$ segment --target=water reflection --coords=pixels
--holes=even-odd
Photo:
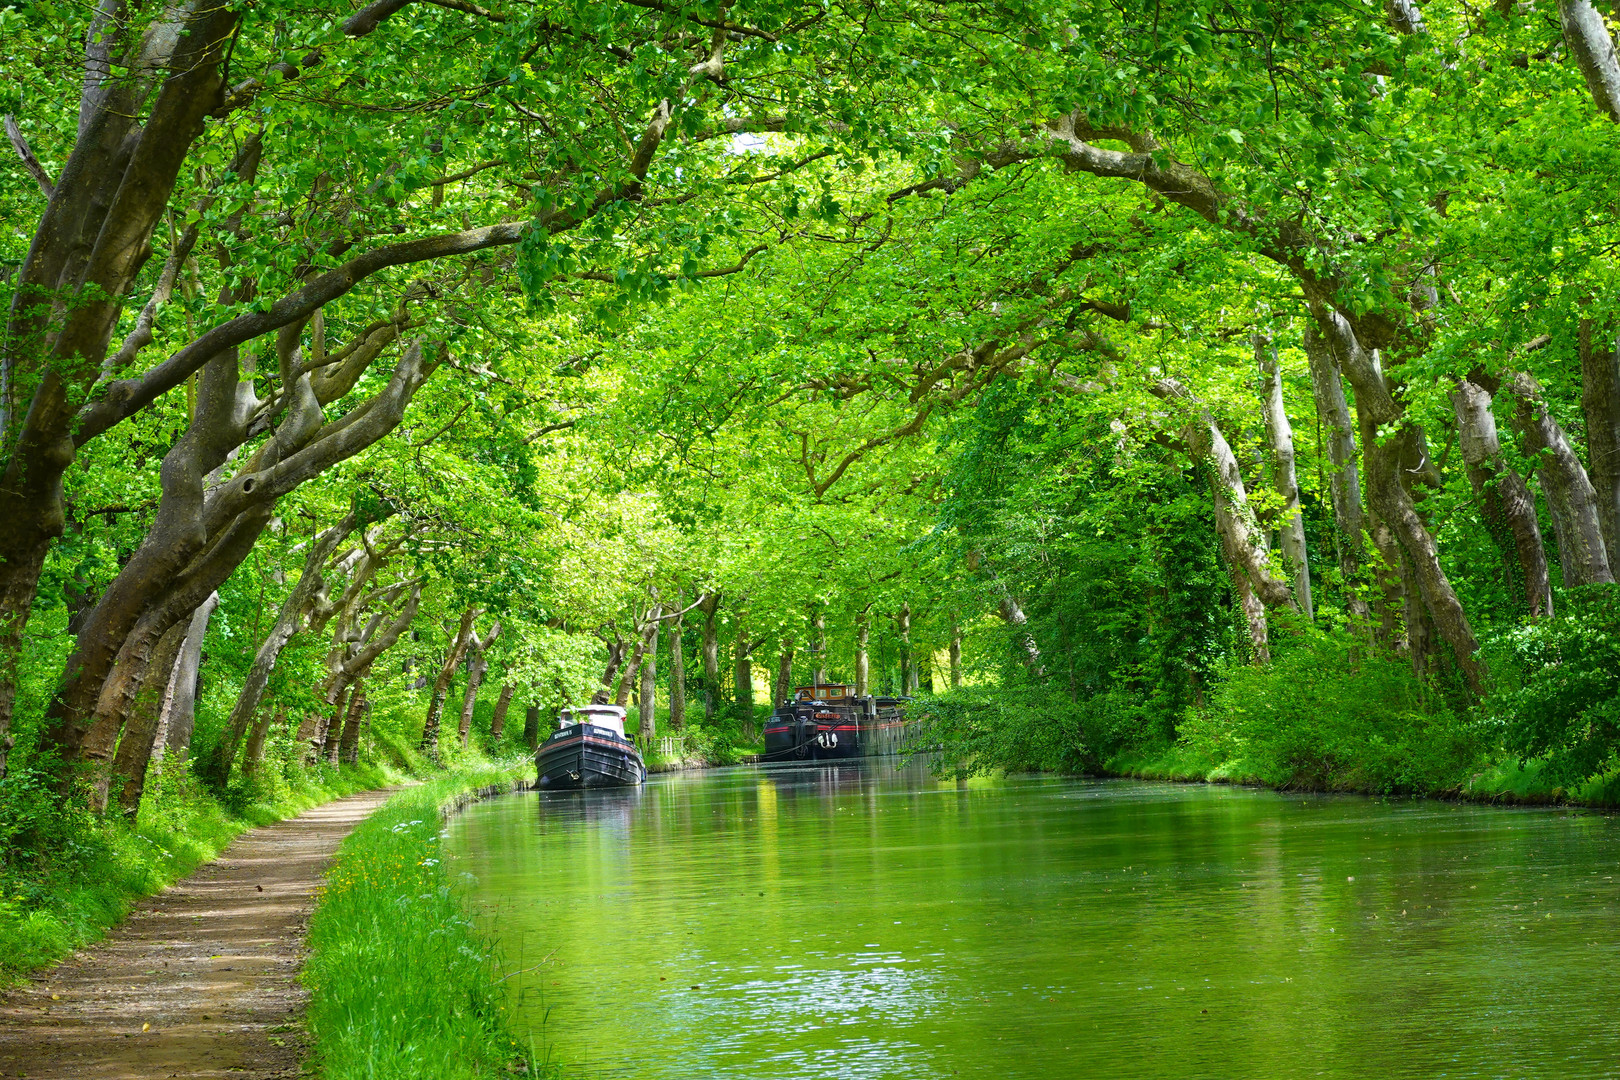
[[[1618,948],[1620,824],[1616,817],[1049,778],[940,783],[921,772],[862,762],[815,767],[775,766],[655,777],[640,790],[534,794],[482,803],[455,820],[448,848],[478,880],[474,899],[502,942],[508,971],[548,962],[507,982],[517,1014],[584,1075],[673,1078],[748,1077],[1457,1077],[1620,1075],[1620,1034],[1606,974]]]

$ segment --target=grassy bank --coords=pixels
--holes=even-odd
[[[242,831],[289,817],[328,800],[397,781],[401,775],[392,768],[373,764],[339,771],[324,768],[302,771],[293,781],[239,788],[232,798],[219,799],[208,792],[180,762],[155,767],[151,786],[134,825],[117,816],[99,817],[69,806],[65,812],[49,798],[42,782],[26,776],[11,778],[3,827],[8,838],[26,835],[32,849],[48,852],[48,857],[8,862],[0,873],[0,985],[9,984],[97,939],[141,898],[156,893],[214,858]]]
[[[438,850],[443,817],[473,793],[531,779],[532,765],[524,758],[504,763],[464,768],[399,793],[355,830],[340,849],[310,926],[310,955],[304,978],[313,995],[308,1015],[317,1069],[326,1080],[471,1080],[478,1077],[547,1075],[533,1046],[516,1038],[508,1027],[490,943],[475,930],[457,895]]]

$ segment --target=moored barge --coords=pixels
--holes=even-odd
[[[537,749],[537,789],[552,790],[629,786],[640,785],[646,776],[645,764],[633,742],[624,733],[625,709],[619,706],[594,704],[560,712],[557,730]]]
[[[857,696],[853,687],[843,684],[821,684],[797,688],[790,699],[777,705],[765,730],[765,760],[838,760],[898,751],[904,724],[903,707],[905,699],[869,695]]]

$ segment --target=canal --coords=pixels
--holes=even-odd
[[[445,845],[481,923],[497,938],[518,1025],[574,1075],[664,1080],[813,1078],[1620,1077],[1620,818],[1610,815],[1045,777],[949,782],[878,760],[837,767],[750,767],[656,776],[637,791],[520,794],[475,805],[452,820]]]

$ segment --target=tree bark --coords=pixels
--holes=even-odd
[[[1417,513],[1410,496],[1400,481],[1400,464],[1406,441],[1413,437],[1410,426],[1383,442],[1368,438],[1365,450],[1369,495],[1375,511],[1401,545],[1412,564],[1412,570],[1423,600],[1441,637],[1451,646],[1470,688],[1477,694],[1484,692],[1485,668],[1478,655],[1478,643],[1464,610],[1440,564],[1437,543]]]
[[[600,681],[600,687],[592,697],[593,704],[608,704],[611,700],[609,693],[614,689],[622,666],[625,660],[628,644],[619,633],[617,627],[613,626],[614,638],[610,641],[599,630],[596,635],[606,645],[608,653],[607,663]]]
[[[903,602],[896,620],[896,626],[899,645],[900,679],[900,696],[910,696],[915,693],[916,681],[910,642],[911,614],[908,602]]]
[[[1620,62],[1603,16],[1588,0],[1558,0],[1559,16],[1565,40],[1583,75],[1595,105],[1612,120],[1620,123]]]
[[[657,735],[656,694],[657,656],[662,608],[655,604],[651,610],[646,639],[645,658],[640,674],[638,710],[639,733],[644,743],[649,743]]]
[[[1247,575],[1238,564],[1228,560],[1229,576],[1240,615],[1243,619],[1252,663],[1263,666],[1270,663],[1269,640],[1269,626],[1267,608],[1258,598]]]
[[[195,725],[196,695],[201,664],[203,645],[209,622],[220,601],[218,592],[211,592],[205,601],[192,614],[178,654],[171,682],[172,690],[166,711],[164,753],[188,754]]]
[[[244,775],[254,775],[262,765],[266,741],[272,723],[282,727],[286,726],[287,710],[284,706],[277,710],[273,721],[269,712],[261,714],[254,724],[248,737],[244,751],[242,768]]]
[[[350,514],[311,541],[299,580],[279,609],[275,622],[257,651],[219,741],[200,771],[209,782],[220,788],[226,784],[241,742],[251,727],[273,669],[282,650],[297,632],[323,583],[323,572],[333,552],[355,526],[354,516]]]
[[[1459,445],[1471,485],[1480,504],[1482,520],[1502,556],[1511,595],[1522,596],[1527,612],[1535,618],[1550,616],[1553,610],[1549,571],[1536,512],[1534,497],[1522,476],[1504,464],[1489,390],[1465,378],[1459,382],[1451,397],[1458,423]]]
[[[919,691],[927,693],[934,693],[933,675],[932,650],[925,646],[917,650],[915,661],[917,687]]]
[[[470,606],[462,614],[457,630],[448,642],[446,655],[436,678],[419,746],[432,760],[437,761],[441,718],[451,681],[466,649],[472,632],[472,625],[478,613],[476,609]]]
[[[317,728],[312,744],[313,756],[316,762],[324,762],[335,764],[343,726],[352,687],[345,685],[335,699],[329,703],[330,714],[323,717]]]
[[[754,695],[751,654],[756,643],[751,643],[748,639],[746,627],[746,612],[740,605],[736,611],[735,624],[736,638],[734,650],[734,669],[733,674],[734,708],[745,733],[752,731],[754,714]]]
[[[360,731],[366,715],[369,711],[369,702],[364,693],[365,672],[355,678],[352,694],[337,751],[334,757],[330,759],[333,765],[356,765],[358,761]]]
[[[124,817],[131,822],[135,821],[144,789],[148,767],[153,758],[153,748],[160,731],[160,718],[165,709],[178,657],[189,630],[189,623],[178,623],[166,632],[160,642],[141,688],[138,692],[113,761],[111,794],[116,800]]]
[[[959,689],[962,683],[961,654],[962,637],[960,625],[953,620],[951,627],[951,636],[949,648],[950,680],[950,689]]]
[[[531,754],[537,750],[539,739],[540,706],[536,704],[531,704],[526,707],[523,735],[524,742]]]
[[[816,604],[812,620],[812,649],[814,656],[813,684],[819,685],[828,682],[827,667],[827,640],[825,611],[821,604]]]
[[[1620,523],[1620,341],[1609,335],[1594,343],[1592,320],[1583,320],[1580,329],[1580,353],[1582,368],[1582,404],[1585,421],[1588,471],[1595,495],[1599,521],[1612,573],[1620,574]]]
[[[1558,533],[1565,585],[1612,584],[1614,580],[1599,518],[1597,495],[1583,467],[1563,431],[1550,414],[1535,379],[1522,371],[1508,385],[1516,400],[1514,423],[1520,435],[1524,454],[1537,460],[1537,473]]]
[[[792,693],[792,670],[795,648],[793,639],[790,635],[783,640],[779,654],[778,666],[773,686],[772,702],[773,706],[789,700]]]
[[[1293,578],[1295,599],[1308,622],[1314,620],[1314,612],[1308,556],[1296,472],[1292,430],[1285,408],[1280,367],[1275,348],[1269,340],[1257,335],[1254,339],[1255,354],[1262,376],[1262,407],[1272,451],[1275,489],[1284,502],[1279,530],[1284,561]]]
[[[711,723],[719,711],[721,692],[719,673],[719,652],[717,626],[717,615],[721,602],[721,593],[714,591],[704,593],[698,607],[704,616],[701,644],[705,723]]]
[[[470,658],[467,674],[467,682],[460,717],[458,731],[459,740],[463,749],[469,745],[471,724],[479,690],[488,668],[485,654],[500,634],[501,625],[497,619],[488,633],[481,641],[474,634],[469,644]]]
[[[503,736],[509,705],[515,688],[511,682],[505,682],[502,686],[491,720],[491,740],[493,744],[499,744]]]
[[[1346,607],[1352,615],[1364,619],[1370,617],[1370,611],[1358,588],[1358,580],[1364,557],[1364,518],[1358,469],[1355,427],[1344,392],[1339,367],[1313,320],[1306,320],[1304,328],[1304,349],[1309,360],[1313,391],[1318,416],[1327,434],[1327,451],[1330,467],[1326,470],[1334,516],[1339,566],[1346,595]]]
[[[669,716],[671,729],[678,732],[684,729],[686,706],[686,686],[683,648],[684,610],[684,590],[676,589],[675,614],[670,630],[669,647],[670,654],[669,697]]]
[[[855,679],[857,697],[864,697],[870,694],[869,641],[869,619],[870,605],[859,613],[856,628]]]

